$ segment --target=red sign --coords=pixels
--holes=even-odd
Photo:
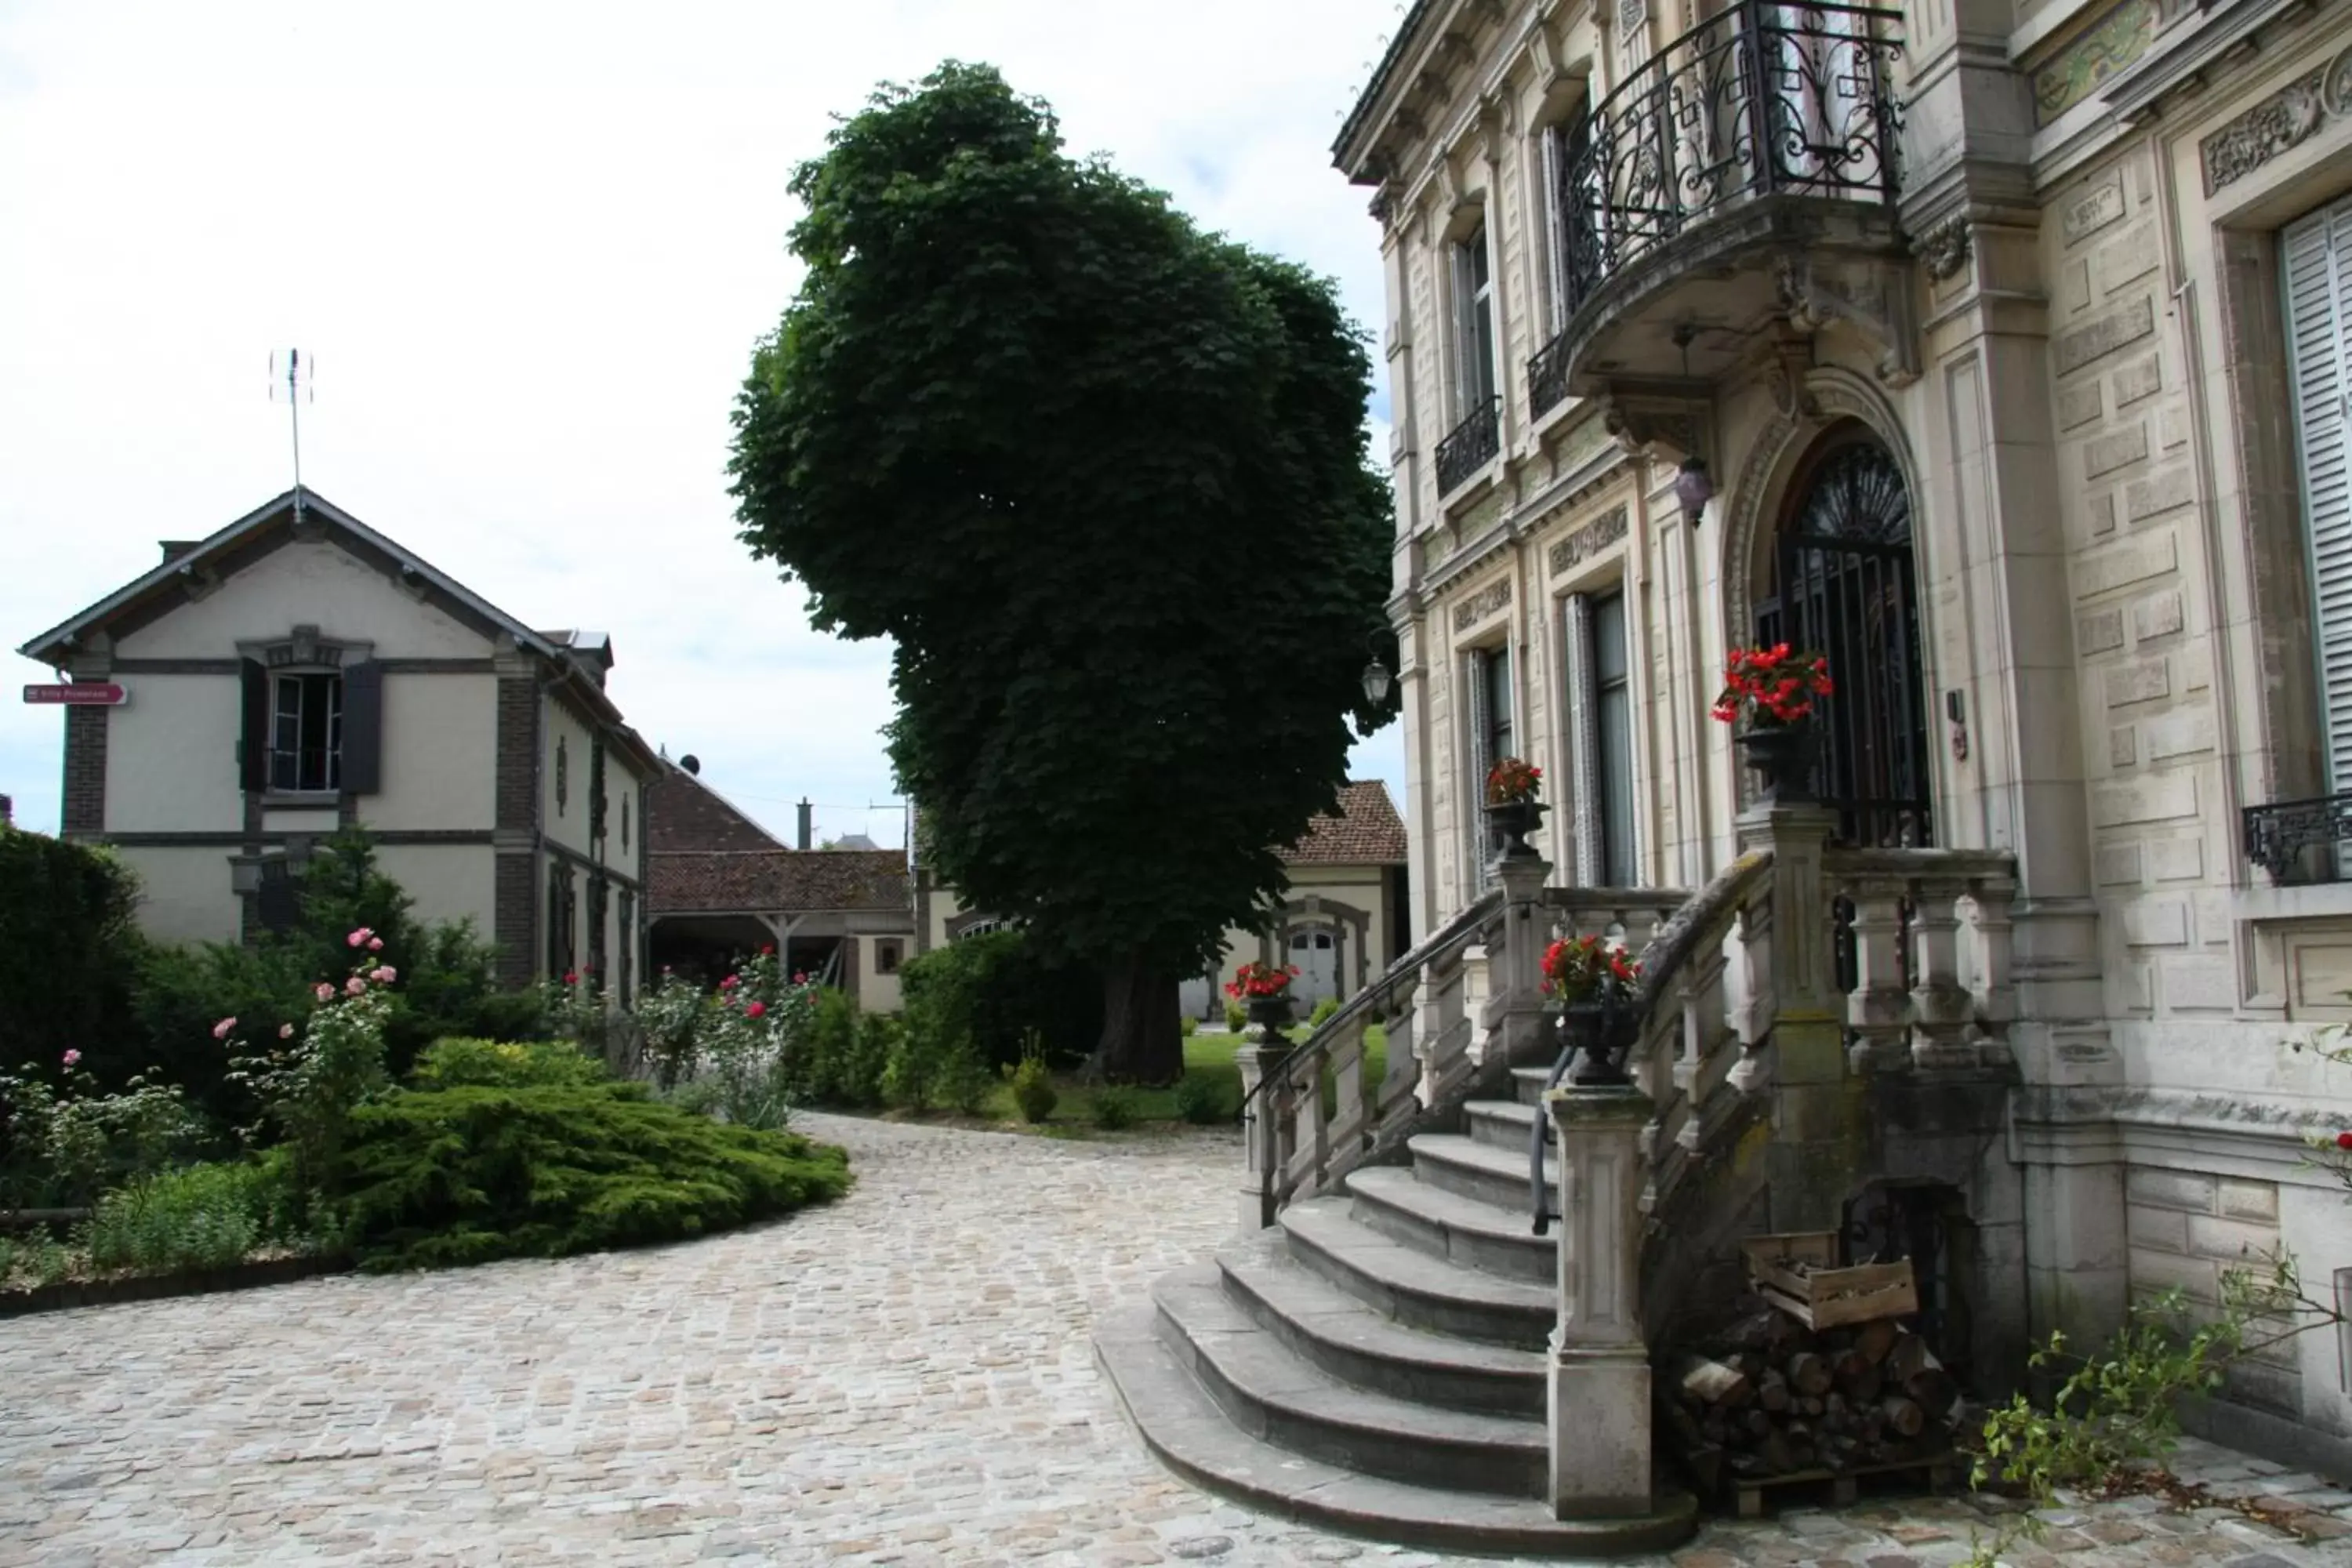
[[[127,701],[127,691],[121,685],[110,683],[78,682],[68,684],[28,684],[23,688],[23,701],[28,704],[117,706]]]

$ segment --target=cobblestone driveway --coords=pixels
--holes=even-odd
[[[337,1278],[233,1295],[77,1310],[0,1322],[0,1563],[672,1563],[729,1558],[773,1563],[1124,1564],[1204,1559],[1235,1568],[1355,1560],[1389,1568],[1460,1562],[1325,1536],[1234,1510],[1176,1483],[1145,1456],[1092,1363],[1087,1333],[1097,1311],[1215,1245],[1232,1215],[1237,1148],[1230,1133],[1095,1144],[808,1117],[811,1131],[850,1146],[859,1184],[845,1201],[755,1231],[658,1250],[399,1278]],[[1965,1501],[1923,1501],[1710,1530],[1675,1560],[1686,1568],[1822,1563],[1900,1568],[1955,1562],[1978,1515]],[[2262,1568],[2352,1561],[2352,1549],[2231,1516],[2161,1513],[2137,1499],[2066,1516],[2048,1544],[2067,1567],[2214,1562]],[[2291,1509],[2352,1506],[2348,1496],[2211,1451],[2199,1460],[2247,1492],[2305,1494]]]

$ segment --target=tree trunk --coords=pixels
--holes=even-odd
[[[1129,957],[1105,967],[1104,1029],[1092,1063],[1097,1074],[1111,1082],[1162,1085],[1181,1079],[1184,1068],[1176,980],[1151,973],[1139,959]]]

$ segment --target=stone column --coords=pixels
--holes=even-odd
[[[1863,1167],[1866,1131],[1859,1096],[1860,1079],[1849,1079],[1844,1047],[1844,1002],[1835,990],[1832,942],[1832,891],[1824,869],[1824,851],[1837,822],[1833,811],[1816,805],[1761,804],[1741,814],[1737,827],[1740,849],[1771,848],[1769,984],[1773,1142],[1768,1153],[1770,1230],[1778,1232],[1839,1228],[1847,1185]]]
[[[1558,1141],[1559,1314],[1549,1347],[1548,1401],[1550,1462],[1548,1496],[1556,1518],[1566,1519],[1642,1516],[1653,1512],[1651,1371],[1638,1304],[1642,1177],[1638,1139],[1654,1111],[1651,1100],[1631,1085],[1554,1089],[1545,1105]]]
[[[1551,868],[1549,862],[1536,857],[1505,858],[1495,861],[1495,875],[1505,891],[1505,915],[1499,963],[1494,963],[1491,943],[1487,974],[1490,994],[1485,1014],[1489,1025],[1487,1060],[1499,1049],[1505,1058],[1517,1065],[1548,1054],[1543,1016],[1541,960],[1550,927],[1542,917],[1543,889]]]
[[[1238,1194],[1237,1215],[1240,1228],[1248,1233],[1262,1229],[1268,1224],[1265,1203],[1265,1182],[1276,1163],[1279,1133],[1271,1094],[1258,1095],[1268,1056],[1279,1060],[1286,1052],[1253,1042],[1237,1047],[1234,1056],[1244,1092],[1245,1170]]]

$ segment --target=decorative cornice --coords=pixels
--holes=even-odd
[[[2352,49],[2347,49],[2327,66],[2296,79],[2201,141],[2200,149],[2205,194],[2209,196],[2243,178],[2312,136],[2326,120],[2344,118],[2352,100]]]
[[[2035,127],[2049,125],[2144,55],[2155,38],[2162,16],[2159,0],[2120,0],[2057,55],[2032,73]]]
[[[1625,538],[1629,531],[1629,507],[1622,502],[1609,511],[1577,529],[1551,545],[1548,554],[1548,568],[1549,574],[1558,576]]]

